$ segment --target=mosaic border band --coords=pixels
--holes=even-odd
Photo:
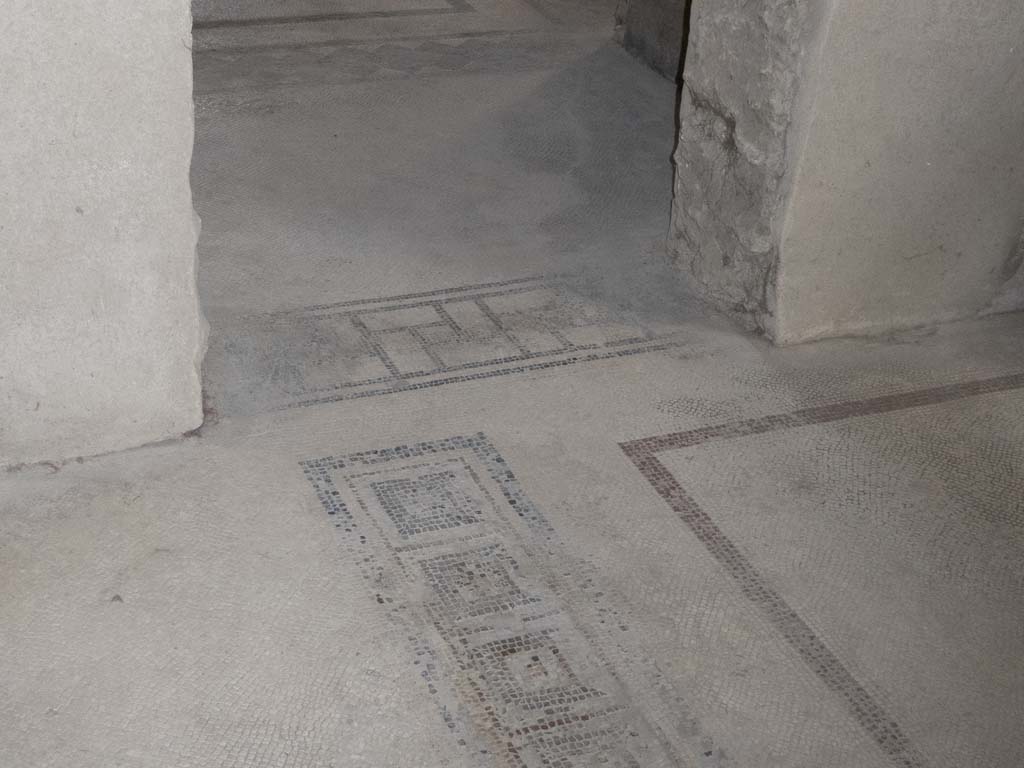
[[[467,0],[444,0],[446,7],[398,9],[373,11],[345,11],[282,16],[273,16],[238,18],[224,18],[196,19],[193,24],[193,29],[198,31],[235,28],[318,23],[333,21],[347,21],[365,19],[400,18],[422,16],[432,16],[472,12],[476,11]]]
[[[259,370],[261,379],[272,383],[270,408],[288,409],[541,371],[668,350],[693,343],[693,334],[686,329],[652,327],[632,316],[589,299],[568,285],[568,275],[525,278],[381,298],[316,305],[295,310],[253,315],[247,329],[250,338],[262,333],[266,339],[292,339],[282,353],[274,343],[252,344],[255,363],[244,367]],[[269,357],[259,349],[276,350]]]
[[[610,768],[672,768],[685,763],[677,750],[626,689],[624,669],[635,662],[617,657],[614,665],[594,628],[614,613],[596,586],[570,587],[550,564],[565,562],[552,527],[523,490],[508,464],[482,433],[471,435],[302,462],[303,470],[367,585],[367,597],[377,602],[408,636],[413,658],[448,727],[463,745],[489,743],[488,753],[510,768],[545,768],[601,765]],[[661,717],[681,717],[678,707],[661,706]],[[644,680],[645,708],[655,699]]]
[[[911,742],[902,728],[855,678],[838,658],[704,510],[657,457],[662,452],[697,446],[712,441],[727,440],[805,426],[809,426],[951,402],[970,397],[1010,391],[1024,388],[1024,372],[985,379],[795,410],[790,412],[730,422],[620,443],[620,447],[656,491],[736,583],[743,595],[760,609],[785,640],[827,687],[844,700],[852,716],[896,765],[906,768],[925,768],[928,764]]]

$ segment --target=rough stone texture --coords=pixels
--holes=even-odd
[[[837,3],[822,61],[814,121],[796,180],[783,247],[776,338],[786,341],[919,325],[971,315],[986,309],[1020,265],[1016,258],[1024,209],[1024,93],[1024,6],[1016,0],[928,1],[900,4],[874,1]],[[1016,302],[1003,308],[1024,306],[1019,293]]]
[[[670,246],[681,265],[689,271],[706,297],[719,307],[734,312],[754,327],[769,328],[773,305],[774,283],[787,178],[792,165],[791,135],[800,107],[801,72],[823,23],[823,5],[797,0],[694,0],[681,101],[679,140],[675,155],[677,168]]]
[[[616,12],[617,34],[627,49],[665,76],[674,80],[679,76],[681,60],[684,50],[684,30],[686,16],[691,0],[621,0]]]
[[[199,366],[206,336],[196,297],[193,250],[198,226],[191,207],[188,173],[192,142],[190,19],[188,0],[164,0],[130,5],[46,0],[6,5],[0,60],[5,96],[0,109],[3,143],[0,152],[0,251],[3,263],[0,284],[0,465],[104,452],[181,434],[202,422]]]
[[[1019,47],[1024,28],[1024,6],[1010,1],[957,3],[927,0],[912,3],[704,2],[694,3],[683,99],[671,246],[706,296],[783,344],[843,334],[876,333],[1024,306],[1024,278],[1018,277],[1024,190],[1024,61]]]

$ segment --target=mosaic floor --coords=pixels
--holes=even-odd
[[[371,300],[347,302],[245,317],[246,335],[232,338],[213,349],[207,371],[209,404],[214,412],[298,407],[538,371],[686,346],[686,328],[642,319],[580,295],[557,279],[523,279]]]
[[[284,0],[272,4],[206,0],[198,4],[196,202],[205,224],[199,255],[212,343],[205,367],[209,424],[188,439],[78,462],[25,468],[0,474],[0,766],[91,768],[1019,768],[1024,758],[1024,315],[1007,315],[871,340],[841,340],[777,350],[696,307],[656,246],[666,230],[672,88],[608,44],[609,4],[546,0]]]

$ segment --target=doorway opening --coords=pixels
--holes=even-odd
[[[208,417],[249,413],[567,364],[571,360],[633,354],[675,343],[692,311],[663,250],[670,207],[675,116],[673,84],[629,56],[613,39],[615,0],[284,0],[271,4],[237,0],[194,0],[196,143],[193,171],[194,202],[204,224],[200,243],[200,290],[212,331],[204,376]]]

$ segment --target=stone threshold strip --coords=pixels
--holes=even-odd
[[[507,463],[482,433],[302,462],[303,471],[338,531],[341,546],[364,580],[368,604],[388,617],[409,642],[411,673],[422,678],[442,717],[438,719],[468,751],[473,765],[533,768],[601,765],[610,768],[672,768],[685,763],[679,750],[695,751],[693,744],[673,746],[657,723],[680,723],[679,703],[661,699],[643,662],[623,650],[626,617],[610,605],[594,578],[578,569],[566,574],[564,551],[548,520],[527,496]]]
[[[348,350],[338,354],[339,364],[358,371],[377,370],[376,375],[362,375],[346,380],[342,373],[327,384],[314,384],[307,380],[285,392],[276,409],[287,409],[539,371],[666,350],[684,345],[680,332],[658,333],[630,319],[611,316],[604,309],[574,293],[566,284],[567,274],[510,280],[372,300],[361,300],[317,306],[267,316],[271,321],[293,323],[298,327],[315,327],[348,339]]]
[[[818,676],[827,687],[843,699],[852,715],[896,765],[912,768],[923,768],[928,764],[911,743],[901,727],[854,677],[840,660],[716,524],[657,457],[662,452],[697,446],[709,442],[750,436],[786,429],[815,425],[945,403],[971,397],[1024,388],[1024,373],[1012,374],[901,393],[800,409],[791,412],[743,420],[624,442],[619,445],[648,481],[740,588],[743,595],[760,608],[786,641]]]

